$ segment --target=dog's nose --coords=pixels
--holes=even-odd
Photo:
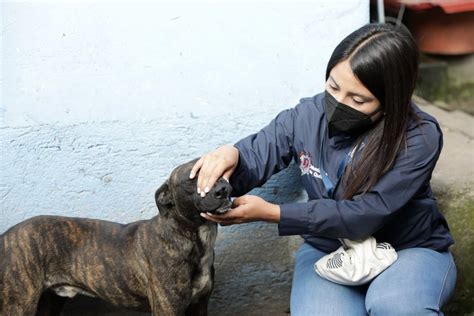
[[[224,199],[228,198],[229,192],[229,188],[228,190],[227,186],[223,185],[223,186],[218,187],[214,193],[214,197],[218,199]]]

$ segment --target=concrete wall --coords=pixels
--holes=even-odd
[[[196,2],[189,4],[182,2],[165,3],[104,1],[99,3],[89,1],[1,2],[1,59],[2,63],[0,105],[0,232],[22,220],[38,214],[58,214],[71,216],[92,217],[124,222],[151,217],[157,213],[153,199],[153,192],[165,179],[173,167],[227,142],[233,142],[263,126],[280,110],[295,105],[300,97],[310,96],[320,92],[323,86],[325,65],[332,50],[343,37],[368,21],[368,0],[353,1],[275,2],[258,1],[236,3]]]

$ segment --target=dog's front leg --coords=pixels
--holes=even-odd
[[[40,280],[40,276],[32,282],[30,280],[27,273],[23,274],[19,273],[16,275],[9,271],[6,272],[0,271],[0,316],[35,316],[37,309],[37,305],[41,295],[42,289],[40,285],[34,283]],[[12,268],[12,263],[6,267]],[[5,267],[0,266],[0,269]]]
[[[182,302],[178,299],[174,300],[172,299],[173,295],[161,293],[161,288],[157,287],[154,287],[148,290],[148,298],[151,310],[153,316],[184,316],[185,307]]]
[[[37,309],[37,304],[40,297],[40,292],[30,296],[14,297],[9,297],[9,299],[0,298],[0,315],[11,316],[35,316]]]
[[[176,305],[162,304],[164,303],[157,301],[159,302],[154,301],[156,302],[150,304],[151,306],[151,311],[153,316],[181,316],[185,315],[184,312],[184,308],[178,304]]]
[[[188,316],[207,316],[208,314],[208,304],[210,296],[211,295],[206,295],[198,300],[197,302],[190,305],[189,306],[186,310],[185,315]]]

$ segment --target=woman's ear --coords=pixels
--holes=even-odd
[[[155,201],[160,213],[162,215],[167,213],[174,205],[171,193],[169,189],[168,180],[166,182],[162,184],[160,188],[155,192]]]

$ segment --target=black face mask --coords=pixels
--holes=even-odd
[[[349,106],[339,102],[329,93],[325,90],[325,110],[327,115],[329,136],[330,137],[339,133],[356,134],[360,133],[370,128],[373,124],[371,117],[381,110],[380,108],[368,115],[356,110]]]

